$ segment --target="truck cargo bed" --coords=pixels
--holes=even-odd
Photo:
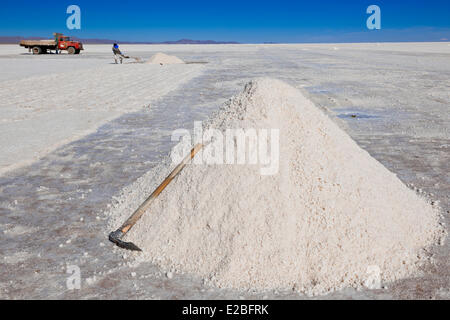
[[[27,47],[32,47],[36,46],[45,47],[54,47],[56,46],[56,42],[53,40],[23,40],[21,41],[20,42],[20,46]]]

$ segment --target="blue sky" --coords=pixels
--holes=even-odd
[[[342,42],[365,41],[437,41],[444,38],[450,39],[450,0],[369,0],[331,0],[287,1],[283,0],[271,1],[261,0],[191,1],[163,0],[159,1],[75,0],[39,0],[1,0],[0,23],[0,35],[41,36],[48,36],[57,31],[84,38],[103,38],[133,41],[153,41],[176,40],[183,38],[206,40],[206,39],[254,43],[259,42]],[[382,29],[369,31],[366,27],[366,8],[374,3],[381,8],[381,17]],[[66,9],[71,3],[81,7],[81,30],[67,30],[66,23],[67,16]]]

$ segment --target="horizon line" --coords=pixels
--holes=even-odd
[[[387,40],[377,41],[373,40],[351,41],[304,41],[282,42],[271,41],[253,42],[240,42],[231,40],[229,41],[213,40],[209,39],[205,40],[183,38],[176,40],[154,41],[135,41],[123,40],[125,41],[102,38],[81,38],[74,36],[70,37],[82,41],[89,41],[85,44],[103,45],[102,44],[106,45],[110,43],[119,43],[131,45],[187,45],[191,44],[196,45],[205,44],[203,45],[214,44],[240,44],[244,45],[251,44],[341,44],[364,43],[443,43],[450,42],[450,39],[444,38],[437,40]],[[24,39],[29,38],[38,39],[50,39],[49,37],[33,36],[24,37],[16,35],[12,36],[6,35],[0,35],[0,40],[0,44],[9,45],[17,44],[17,41],[11,42],[5,42],[9,39],[1,39],[2,38],[11,38]],[[92,42],[97,41],[99,42]]]

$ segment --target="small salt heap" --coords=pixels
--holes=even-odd
[[[168,55],[163,53],[157,53],[151,57],[146,63],[149,64],[159,64],[163,65],[168,64],[182,64],[185,62],[179,58],[175,56]]]

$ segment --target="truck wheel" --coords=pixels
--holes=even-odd
[[[34,55],[35,54],[37,55],[41,54],[42,50],[40,47],[33,47],[32,51]]]
[[[67,49],[69,54],[75,54],[76,53],[76,49],[74,47],[70,47]]]

